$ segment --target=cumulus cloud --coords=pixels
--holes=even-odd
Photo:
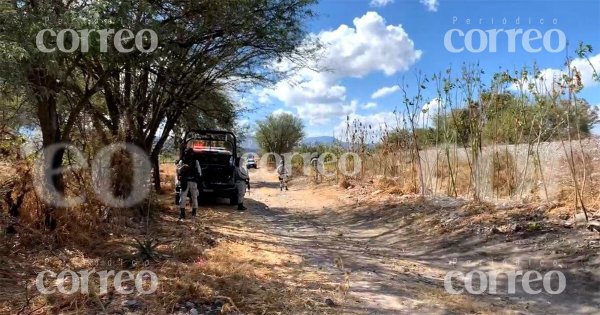
[[[325,31],[311,35],[319,40],[323,45],[323,50],[319,53],[320,57],[313,65],[299,70],[293,75],[285,80],[279,82],[272,88],[262,91],[259,98],[261,102],[267,102],[269,98],[275,98],[287,106],[296,108],[301,118],[308,120],[309,124],[325,124],[335,117],[352,113],[356,110],[357,104],[348,101],[346,96],[347,88],[341,84],[341,79],[350,77],[359,78],[374,72],[381,72],[389,76],[401,71],[405,71],[420,59],[422,52],[416,49],[412,41],[401,25],[387,25],[386,21],[376,12],[369,12],[353,20],[354,27],[340,25],[337,29]],[[284,62],[274,66],[282,69],[289,68],[289,64]]]
[[[375,99],[390,95],[400,90],[400,87],[397,85],[392,85],[394,86],[387,87],[383,87],[374,92],[371,96],[371,98]]]
[[[549,93],[560,90],[560,85],[558,82],[562,79],[562,75],[566,73],[561,70],[557,69],[547,68],[548,69],[541,70],[537,79],[530,76],[527,80],[524,79],[517,83],[512,83],[510,89],[514,91],[520,90],[522,84],[525,93],[528,91],[530,85],[533,85],[535,90],[541,93]]]
[[[364,109],[371,109],[377,107],[377,103],[373,102],[369,102],[365,104],[361,107]]]
[[[375,7],[383,7],[394,2],[394,0],[371,0],[370,2],[370,6]]]
[[[334,127],[334,133],[338,138],[342,138],[346,134],[348,122],[352,123],[355,121],[362,123],[363,126],[370,127],[370,135],[375,141],[381,138],[383,132],[399,128],[405,128],[409,126],[403,125],[408,122],[408,118],[405,113],[401,113],[388,111],[383,111],[368,115],[364,115],[353,113]],[[416,127],[432,127],[434,122],[434,118],[442,112],[443,105],[443,101],[437,98],[434,98],[423,105],[422,109],[418,114],[417,112],[415,119]]]
[[[381,132],[386,130],[390,130],[396,128],[397,126],[396,122],[397,118],[396,114],[392,112],[379,112],[369,115],[362,115],[354,113],[355,114],[348,115],[348,120],[344,120],[339,123],[334,129],[334,133],[338,138],[342,138],[346,134],[347,128],[347,122],[354,123],[352,122],[357,121],[368,128],[370,127],[371,132],[371,136],[378,138],[381,136]]]
[[[593,76],[594,70],[600,73],[600,54],[597,55],[590,57],[588,63],[588,60],[581,58],[577,58],[573,60],[571,64],[571,68],[576,68],[581,74],[583,86],[589,86],[598,84],[598,82],[594,80]]]
[[[297,109],[298,114],[302,119],[306,119],[310,125],[318,125],[327,123],[331,118],[338,117],[351,113],[354,107],[346,101],[346,88],[338,83],[331,77],[307,69],[303,69],[290,80],[282,81],[276,84],[274,88],[268,92],[270,96],[276,98],[287,106]]]
[[[298,107],[298,113],[301,118],[308,120],[309,125],[324,125],[330,122],[331,118],[335,117],[340,118],[344,117],[355,112],[356,110],[356,102],[352,102],[349,104],[314,104],[311,106],[306,106]]]
[[[285,110],[281,108],[279,109],[277,109],[272,112],[272,115],[277,116],[284,114],[294,115],[293,114],[291,111]]]
[[[541,70],[537,78],[530,77],[528,80],[517,83],[513,83],[510,88],[513,90],[519,90],[519,85],[523,83],[523,88],[527,91],[530,84],[534,85],[536,90],[543,93],[551,93],[560,89],[560,85],[558,82],[562,81],[563,76],[568,73],[568,69],[566,67],[562,69],[548,68]],[[594,70],[599,73],[600,69],[600,54],[589,57],[589,61],[582,58],[573,59],[570,65],[571,69],[579,71],[581,75],[581,81],[584,86],[584,88],[598,85],[598,82],[594,80],[593,76]]]
[[[288,80],[279,82],[269,94],[278,99],[287,105],[292,106],[302,106],[305,104],[324,104],[339,103],[345,101],[346,95],[346,88],[338,83],[333,78],[314,72],[308,72],[304,73],[300,73],[293,78],[295,82]]]
[[[367,12],[366,14],[353,20],[354,28],[346,25],[340,25],[336,30],[320,32],[318,37],[326,47],[325,55],[322,61],[324,67],[331,70],[338,76],[360,77],[375,71],[382,71],[388,76],[407,69],[421,58],[422,51],[415,49],[413,42],[401,25],[386,25],[385,19],[375,12]]]
[[[434,98],[428,102],[423,106],[418,118],[418,122],[419,126],[429,127],[433,126],[433,119],[441,113],[442,107],[442,101],[438,98]]]
[[[239,119],[237,122],[238,126],[245,127],[247,127],[251,125],[251,121],[249,119],[245,118],[243,119]]]
[[[435,12],[438,10],[439,4],[439,0],[420,0],[420,3],[424,5],[426,7],[427,11]]]

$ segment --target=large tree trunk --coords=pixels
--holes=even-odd
[[[46,148],[61,141],[61,137],[58,125],[58,116],[56,110],[56,103],[52,97],[47,104],[38,104],[38,117],[40,121],[40,125],[42,130],[43,143],[43,147]],[[44,207],[44,221],[45,227],[52,231],[56,228],[57,224],[56,209],[49,205]],[[65,151],[61,149],[56,152],[52,157],[44,156],[45,159],[51,158],[51,166],[53,170],[57,169],[61,167]],[[60,173],[55,173],[52,177],[52,183],[58,192],[63,193],[65,188],[63,175]]]
[[[42,139],[43,147],[46,148],[54,144],[61,142],[61,134],[57,109],[56,92],[58,89],[58,83],[53,77],[49,76],[46,70],[41,68],[33,68],[29,74],[28,78],[33,87],[37,103],[37,114],[42,134]],[[48,205],[43,208],[45,227],[51,230],[56,229],[57,223],[54,207]],[[51,158],[51,168],[56,169],[62,166],[62,162],[64,155],[64,150],[59,150],[53,157],[44,156],[45,159]],[[58,192],[64,192],[64,183],[62,174],[57,173],[52,176],[52,183]]]

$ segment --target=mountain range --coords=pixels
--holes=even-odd
[[[318,136],[316,137],[308,137],[303,139],[302,144],[309,145],[320,145],[318,144],[330,145],[337,141],[337,139],[331,136]],[[244,150],[249,151],[258,152],[260,148],[255,138],[249,135],[241,144],[241,146]]]

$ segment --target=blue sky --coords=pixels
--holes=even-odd
[[[596,69],[600,72],[600,0],[535,0],[531,1],[435,0],[322,0],[316,8],[318,17],[309,23],[309,31],[326,45],[317,65],[331,70],[320,73],[305,69],[288,79],[268,88],[256,88],[245,100],[253,110],[243,121],[250,124],[272,113],[288,112],[303,118],[308,136],[316,136],[338,134],[346,115],[374,125],[385,123],[393,124],[395,108],[403,108],[401,94],[397,87],[405,76],[405,84],[414,85],[414,73],[419,71],[428,76],[451,67],[457,71],[463,62],[478,63],[488,75],[501,69],[519,69],[526,65],[531,66],[534,62],[550,76],[564,70],[564,62],[567,51],[572,55],[579,41],[591,44],[595,49],[591,56]],[[591,81],[591,68],[582,59],[574,62],[582,72],[584,83],[588,83],[581,95],[594,105],[600,105],[600,84]],[[516,34],[514,51],[509,51],[509,36],[502,30],[527,30],[531,39],[531,48],[541,50],[537,52],[528,52],[522,42],[523,34]],[[455,30],[451,38],[453,48],[464,48],[462,52],[451,53],[444,40],[447,33],[453,29],[472,33],[472,51],[467,50],[468,44]],[[498,32],[495,52],[489,51],[491,46],[489,33],[493,31]],[[560,52],[559,32],[563,33],[570,46]],[[430,100],[436,96],[430,87],[425,93],[425,99]],[[479,39],[481,34],[487,34],[488,44],[483,46]],[[547,36],[547,47],[543,38],[535,39],[537,33],[541,36]],[[473,52],[480,47],[483,52]]]

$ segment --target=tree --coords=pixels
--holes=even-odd
[[[414,141],[412,132],[410,130],[397,128],[386,133],[386,134],[382,139],[382,145],[395,150],[404,150],[409,148],[410,144]],[[435,145],[436,137],[436,130],[433,128],[415,128],[416,139],[419,148],[422,149],[426,148],[430,146]]]
[[[494,95],[487,93],[482,95],[481,101],[487,105],[484,110],[483,139],[485,143],[503,143],[510,144],[527,143],[539,137],[541,141],[551,141],[563,138],[570,134],[573,138],[578,132],[584,137],[589,137],[593,128],[598,122],[598,111],[584,99],[578,99],[575,107],[567,101],[563,100],[553,105],[551,99],[541,97],[534,100],[525,100],[525,104],[519,104],[517,97],[509,93]],[[469,144],[475,131],[472,123],[469,109],[461,107],[453,109],[445,116],[441,114],[434,117],[434,127],[439,130],[447,130],[451,139],[459,144]],[[567,114],[571,122],[571,126],[567,126]]]
[[[256,122],[258,126],[255,136],[256,140],[261,148],[262,152],[273,152],[279,154],[290,152],[293,148],[297,146],[304,137],[304,127],[302,122],[298,117],[284,113],[285,114],[273,115],[273,114],[269,116],[264,120]]]
[[[226,128],[232,125],[233,115],[212,115],[216,112],[233,113],[228,102],[209,102],[215,94],[248,84],[269,84],[284,74],[269,66],[276,60],[288,60],[300,65],[307,54],[297,48],[306,46],[305,20],[313,16],[311,9],[314,0],[263,0],[184,1],[174,0],[142,1],[23,1],[11,0],[11,13],[0,14],[0,82],[8,82],[25,90],[33,114],[42,133],[44,147],[61,142],[73,142],[73,135],[79,127],[81,136],[93,125],[95,137],[89,139],[100,145],[116,141],[125,141],[138,145],[156,162],[165,142],[176,126],[189,124],[190,115],[202,114],[195,122],[209,124],[215,121]],[[102,42],[98,33],[90,33],[88,52],[77,50],[68,54],[57,50],[48,54],[36,48],[36,36],[43,29],[63,30],[68,29],[76,30],[129,29],[135,34],[144,28],[157,32],[159,42],[156,51],[146,53],[135,50],[129,53],[119,53],[112,44],[114,36],[109,37],[108,51],[101,52]],[[62,166],[64,151],[52,157],[54,169]],[[64,190],[62,176],[58,174],[53,177],[54,186],[60,191]],[[55,45],[56,37],[44,39],[49,46]],[[133,47],[133,39],[121,43],[126,47]],[[71,37],[66,36],[65,47],[71,47]],[[150,44],[145,39],[142,44],[146,47]]]
[[[445,129],[448,134],[448,138],[459,144],[466,145],[469,143],[471,135],[469,116],[469,110],[464,108],[451,109],[451,112],[446,115],[440,114],[434,117],[434,127],[442,133]]]

